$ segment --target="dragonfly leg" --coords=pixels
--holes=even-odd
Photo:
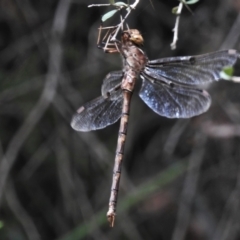
[[[107,32],[101,41],[101,33],[104,28],[100,24],[98,38],[97,43],[97,47],[101,49],[106,53],[120,53],[119,48],[120,40],[119,42],[116,38],[113,42],[111,39],[113,35],[115,32],[116,28],[115,26],[108,28],[107,27]],[[103,41],[106,39],[106,42]]]
[[[107,42],[102,42],[96,46],[100,49],[101,49],[106,53],[118,53],[120,52],[118,44],[119,44],[118,42],[110,43],[111,42],[105,43]]]
[[[119,51],[115,48],[106,48],[99,45],[98,44],[98,48],[102,49],[105,53],[119,53]]]

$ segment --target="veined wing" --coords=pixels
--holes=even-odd
[[[155,112],[160,115],[170,118],[189,118],[200,114],[208,110],[211,103],[211,98],[209,94],[203,90],[192,88],[188,86],[173,84],[174,83],[168,84],[166,83],[165,79],[161,79],[161,81],[156,81],[143,73],[141,74],[142,82],[142,86],[140,90],[139,95],[144,102]]]
[[[123,97],[122,96],[122,92],[123,91],[119,90],[114,94],[114,99],[113,101],[110,97],[106,98],[105,98],[101,96],[85,104],[78,109],[76,114],[73,117],[71,123],[72,128],[78,131],[82,131],[85,132],[104,128],[109,125],[113,124],[114,123],[121,117]]]
[[[76,130],[85,132],[104,128],[109,125],[114,123],[121,117],[123,100],[122,91],[120,86],[122,78],[121,72],[112,72],[107,75],[103,82],[102,89],[102,96],[99,97],[85,104],[78,109],[76,114],[73,116],[71,124],[72,128]]]
[[[116,89],[116,86],[120,86],[123,76],[123,72],[121,71],[114,71],[107,74],[107,75],[103,81],[102,87],[101,88],[101,92],[103,97],[108,97],[110,92],[115,89]]]
[[[174,57],[158,59],[158,60],[149,61],[147,65],[144,70],[145,74],[157,80],[163,77],[169,82],[178,83],[189,85],[195,85],[202,84],[216,80],[220,80],[220,73],[225,66],[233,66],[237,59],[240,55],[236,50],[222,50],[224,51],[219,51],[202,55],[194,56]]]

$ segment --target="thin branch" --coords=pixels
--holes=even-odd
[[[111,4],[92,4],[87,6],[89,7],[87,8],[96,7],[109,6],[113,5]]]
[[[110,41],[116,41],[116,37],[120,29],[123,28],[123,25],[126,20],[130,14],[132,10],[134,10],[140,1],[141,0],[135,0],[135,2],[133,4],[129,5],[126,4],[126,6],[124,5],[118,6],[120,5],[108,4],[92,4],[87,7],[96,7],[109,6],[113,6],[120,10],[124,8],[125,8],[127,12],[125,16],[120,22],[120,23],[115,26],[111,27],[111,28],[115,29],[116,27],[116,30],[114,34],[111,38]]]
[[[134,4],[133,4],[129,6],[133,9],[135,9],[138,4],[140,1],[141,0],[136,0]]]
[[[170,45],[172,50],[176,49],[176,45],[178,40],[178,31],[180,19],[180,15],[182,11],[183,5],[183,4],[184,3],[180,2],[178,7],[176,20],[174,29],[173,30],[174,34],[173,41]]]
[[[185,120],[178,120],[171,129],[170,133],[169,133],[167,138],[163,147],[163,150],[168,156],[173,154],[174,151],[176,147],[179,142],[179,140],[182,134],[186,129],[186,128],[190,122],[190,120],[189,120],[183,119]]]
[[[123,8],[124,6],[123,5],[119,6],[112,4],[108,3],[110,4],[94,4],[88,5],[89,9],[91,7],[95,7],[110,6],[114,6],[118,8]],[[127,7],[129,7],[133,9],[137,8],[136,7],[140,1],[141,0],[134,0],[136,1],[132,4]]]
[[[221,49],[228,49],[230,46],[230,48],[234,47],[237,43],[240,36],[240,30],[239,32],[240,24],[240,12],[237,17],[228,34],[225,38],[220,48]]]
[[[123,27],[123,25],[125,21],[131,12],[131,11],[130,9],[120,23],[116,26],[117,28],[114,34],[111,39],[111,41],[116,41],[116,37],[121,27],[122,29]]]
[[[230,79],[230,81],[232,81],[238,83],[240,82],[240,77],[236,76],[232,76]]]

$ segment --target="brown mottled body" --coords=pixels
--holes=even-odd
[[[123,32],[121,44],[119,48],[123,58],[123,72],[124,74],[121,85],[121,88],[123,92],[123,103],[122,114],[120,122],[120,126],[117,144],[117,146],[113,171],[113,177],[110,197],[109,204],[109,208],[107,213],[107,217],[111,227],[113,227],[116,213],[117,198],[118,194],[120,180],[121,174],[121,167],[123,159],[124,147],[126,139],[127,129],[130,107],[130,102],[135,83],[138,78],[140,73],[144,68],[148,60],[146,56],[142,50],[138,46],[143,44],[143,40],[141,35],[138,30],[128,30]]]

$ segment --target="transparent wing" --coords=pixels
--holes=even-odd
[[[143,81],[142,86],[140,90],[139,95],[144,102],[155,112],[160,115],[170,118],[189,118],[200,114],[208,110],[211,103],[211,97],[206,91],[192,88],[187,86],[171,84],[167,84],[164,82],[155,81],[142,73],[141,77]]]
[[[77,110],[77,112],[73,117],[71,123],[72,128],[77,131],[81,131],[85,132],[104,128],[109,125],[110,125],[114,123],[121,117],[123,97],[122,96],[122,92],[123,91],[119,90],[113,94],[114,96],[113,100],[109,97],[110,98],[105,98],[101,96],[85,104]]]
[[[121,71],[114,71],[107,74],[107,75],[103,81],[102,88],[101,87],[102,96],[106,96],[105,97],[109,96],[109,92],[110,92],[114,89],[116,89],[116,85],[117,86],[121,87],[120,86],[123,76],[123,72]]]
[[[116,99],[112,100],[109,98],[99,97],[85,104],[77,110],[77,113],[73,116],[71,124],[72,128],[77,131],[87,132],[90,131],[104,128],[116,122],[121,116],[123,99],[121,90],[118,90],[115,94],[115,98]]]
[[[176,83],[180,83],[188,85],[196,85],[205,83],[220,79],[220,73],[225,66],[233,66],[240,54],[235,50],[222,50],[224,51],[219,51],[202,55],[194,56],[176,57],[164,58],[156,60],[150,61],[144,70],[144,73],[149,76],[150,76],[156,80],[161,79],[163,77],[170,82]]]
[[[111,72],[107,75],[103,81],[102,88],[102,96],[99,97],[85,104],[78,109],[76,114],[73,116],[71,124],[72,128],[76,130],[85,132],[104,128],[109,125],[114,123],[121,117],[122,109],[123,98],[121,89],[122,71],[114,71],[116,72]]]

